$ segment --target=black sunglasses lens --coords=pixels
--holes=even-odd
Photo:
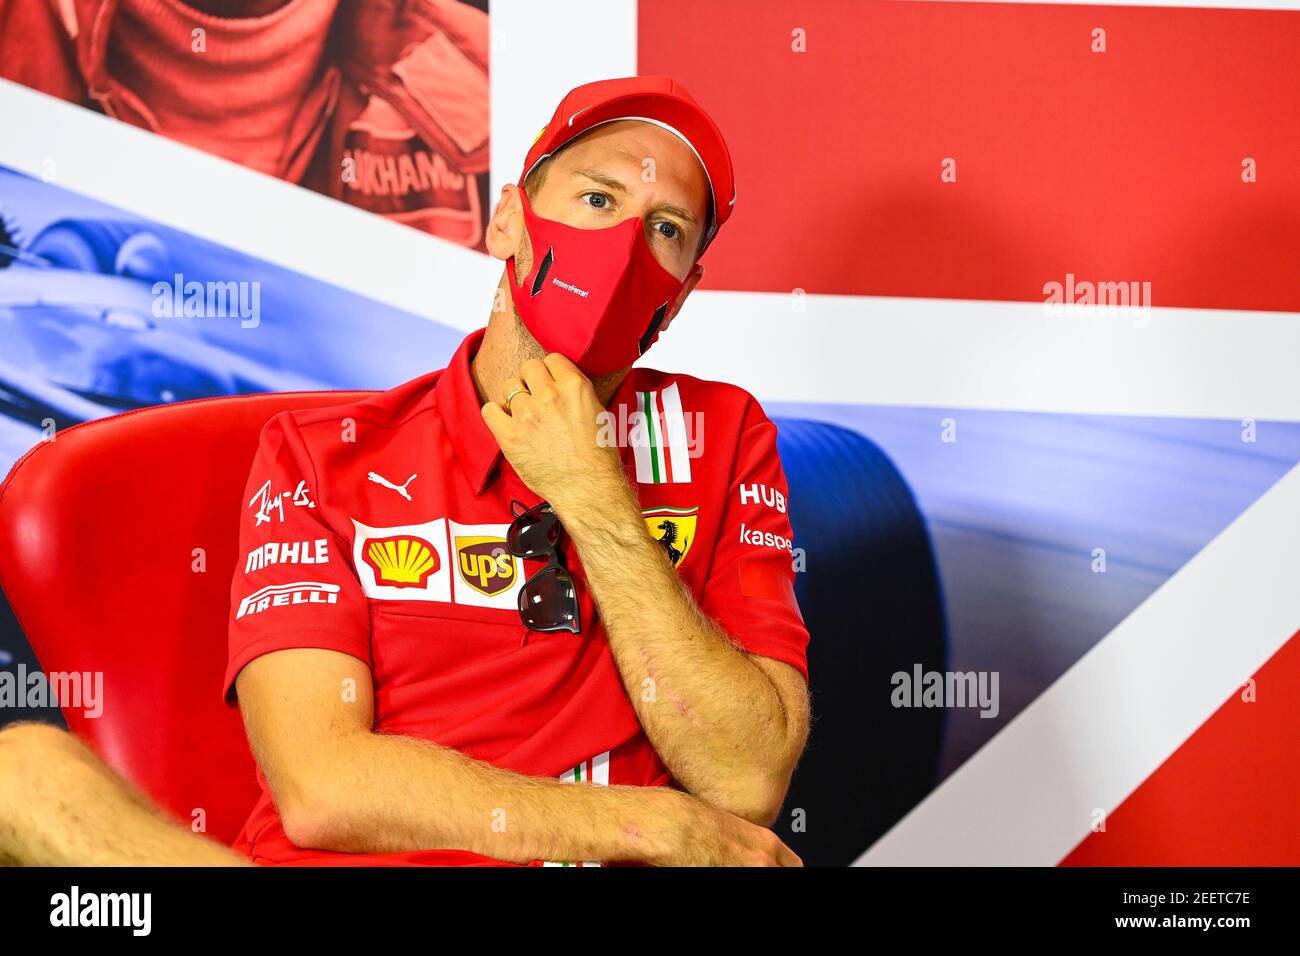
[[[515,518],[508,531],[508,548],[514,556],[529,558],[548,555],[554,553],[559,540],[561,528],[558,518],[548,504],[544,502]]]
[[[541,631],[568,630],[575,634],[580,632],[579,608],[574,584],[571,577],[564,568],[553,565],[542,570],[526,583],[519,593],[518,606],[522,621],[530,630]]]

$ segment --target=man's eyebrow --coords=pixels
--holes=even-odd
[[[610,189],[626,194],[629,190],[621,181],[599,170],[592,169],[574,171],[573,176],[588,179],[605,186]],[[698,220],[696,216],[682,207],[672,204],[663,204],[656,207],[657,211],[679,218],[691,226],[698,226]]]
[[[607,187],[624,193],[628,192],[627,187],[619,180],[607,174],[595,169],[577,170],[572,175],[584,177]]]
[[[697,217],[687,210],[675,205],[667,204],[656,207],[660,211],[678,217],[693,226],[698,224]]]

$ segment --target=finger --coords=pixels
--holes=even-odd
[[[560,353],[553,352],[546,355],[543,361],[548,370],[556,381],[560,381],[562,378],[576,376],[586,379],[587,377],[572,361]]]
[[[500,438],[510,426],[512,421],[511,416],[507,414],[500,404],[493,402],[489,402],[482,406],[481,412],[484,421],[500,445]]]
[[[780,866],[787,867],[803,867],[803,863],[802,859],[783,843],[778,843],[777,859]]]
[[[528,389],[525,383],[519,378],[507,379],[502,388],[502,400],[499,405],[508,414],[512,413],[514,403],[528,394]]]
[[[529,392],[535,395],[544,393],[554,385],[554,380],[548,368],[544,362],[537,359],[530,359],[521,366],[520,375]]]

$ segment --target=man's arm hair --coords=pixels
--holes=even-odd
[[[250,661],[237,678],[238,695],[253,752],[268,782],[288,838],[299,847],[359,853],[400,852],[427,849],[462,849],[508,862],[600,860],[663,862],[676,838],[677,803],[692,798],[667,788],[603,787],[528,776],[503,770],[426,740],[373,732],[373,676],[363,661],[335,651],[305,648],[272,652]]]
[[[570,510],[561,516],[580,553],[620,676],[647,736],[677,781],[694,795],[716,807],[757,824],[770,825],[779,812],[809,733],[810,711],[807,686],[801,674],[789,664],[745,652],[701,610],[656,541],[646,532],[633,491],[624,483],[601,498],[600,509]]]

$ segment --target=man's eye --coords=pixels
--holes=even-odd
[[[671,240],[675,240],[681,238],[682,230],[674,223],[665,221],[661,221],[655,225],[655,229],[667,238]]]
[[[607,194],[600,192],[587,192],[582,197],[591,207],[601,209],[606,208],[610,205],[611,199]]]

